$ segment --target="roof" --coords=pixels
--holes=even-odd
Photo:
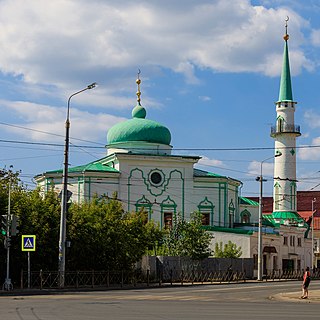
[[[119,123],[110,128],[107,135],[107,141],[109,146],[116,143],[130,142],[135,141],[151,143],[157,143],[166,145],[170,145],[171,139],[171,134],[168,128],[153,120],[145,119],[146,115],[146,110],[141,105],[137,105],[132,112],[132,119]]]
[[[115,173],[119,172],[119,171],[111,167],[100,163],[95,161],[84,165],[73,167],[69,168],[68,171],[69,173],[82,172],[80,173],[87,172],[115,172]],[[58,169],[60,170],[47,171],[46,173],[62,173],[62,169]]]
[[[278,222],[281,224],[286,224],[287,220],[289,223],[290,224],[294,224],[298,226],[299,227],[308,227],[305,221],[297,212],[293,211],[274,211],[271,216],[276,221],[274,222]]]
[[[312,209],[313,208],[315,212],[314,219],[314,230],[320,230],[320,191],[297,191],[297,209],[298,213],[304,220],[308,220],[311,215]],[[271,214],[273,210],[273,197],[263,197],[263,214]],[[254,201],[259,201],[259,197],[250,197],[248,198]]]
[[[281,77],[280,84],[279,98],[279,102],[284,101],[293,101],[293,97],[292,90],[291,82],[290,67],[289,63],[288,44],[286,39],[285,41],[283,57],[283,61]]]
[[[237,229],[233,228],[229,228],[213,226],[202,226],[202,228],[208,231],[224,232],[229,233],[241,234],[252,235],[253,233],[253,231],[251,230]]]
[[[197,177],[214,177],[225,178],[227,177],[223,176],[213,173],[198,169],[194,168],[194,176]]]
[[[239,197],[240,203],[240,204],[247,205],[255,206],[259,206],[259,203],[255,201],[245,197]]]

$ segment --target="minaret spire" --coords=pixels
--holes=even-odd
[[[285,42],[283,58],[282,71],[281,76],[280,87],[279,98],[279,102],[282,101],[293,101],[292,87],[291,83],[290,66],[289,62],[288,45],[289,36],[288,33],[288,25],[289,17],[286,17],[285,30],[285,34],[283,38],[284,38]]]
[[[136,96],[137,94],[137,101],[139,106],[141,106],[141,95],[140,86],[141,82],[140,77],[141,70],[139,69],[138,71],[136,83],[137,83],[137,87],[138,85]]]
[[[137,90],[136,94],[137,96],[137,104],[132,111],[132,117],[135,118],[145,118],[146,116],[146,109],[142,106],[141,105],[141,94],[140,87],[141,81],[140,76],[141,72],[139,68],[138,70],[137,79],[136,78]]]
[[[299,126],[295,124],[294,117],[296,103],[293,99],[291,81],[288,47],[288,42],[289,38],[288,31],[288,24],[289,16],[285,21],[284,49],[282,70],[280,84],[279,100],[276,103],[276,112],[277,114],[275,126],[271,127],[271,136],[275,141],[275,151],[282,153],[281,157],[275,157],[274,162],[274,179],[273,202],[273,216],[276,221],[282,223],[285,221],[291,223],[296,223],[298,218],[297,213],[297,191],[296,168],[296,138],[301,135]]]

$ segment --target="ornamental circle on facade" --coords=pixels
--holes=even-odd
[[[164,176],[162,172],[158,170],[154,170],[149,173],[149,181],[150,181],[152,185],[156,186],[160,186],[163,182],[164,180]]]

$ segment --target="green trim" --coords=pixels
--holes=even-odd
[[[194,168],[193,171],[194,178],[195,177],[207,177],[224,178],[228,178],[225,176],[223,176],[213,173],[198,169]]]
[[[144,172],[144,171],[139,168],[135,168],[131,169],[130,173],[128,177],[128,211],[130,211],[130,198],[131,180],[134,172],[140,172],[141,176],[142,179],[146,188],[149,193],[150,194],[156,197],[163,195],[165,191],[166,191],[174,173],[176,173],[181,176],[180,177],[182,185],[181,191],[182,205],[182,215],[184,218],[185,210],[185,180],[181,171],[175,169],[169,172],[168,179],[163,172],[163,176],[165,180],[163,184],[159,186],[152,185],[148,180],[149,174],[147,174],[147,178],[145,177]],[[151,169],[149,173],[154,171],[156,169]],[[160,171],[160,168],[156,170]]]
[[[153,206],[151,202],[147,199],[146,198],[144,194],[141,199],[140,197],[139,201],[138,199],[135,205],[136,207],[136,211],[137,213],[140,208],[146,208],[148,211],[148,221],[152,220],[151,219],[152,207]]]
[[[245,205],[255,206],[259,206],[259,203],[250,199],[244,197],[239,197],[240,203],[240,204]]]
[[[227,233],[241,234],[252,235],[254,232],[251,230],[247,230],[231,228],[222,227],[212,226],[202,226],[202,228],[208,231],[224,232]]]
[[[119,173],[119,171],[113,168],[99,162],[100,160],[83,165],[69,168],[68,171],[70,173],[74,173],[78,172],[82,173],[87,172],[102,172]],[[64,171],[61,169],[58,170],[48,171],[44,173],[47,174],[56,174],[61,173]]]
[[[91,177],[89,177],[88,181],[89,179],[88,184],[88,200],[91,201]]]

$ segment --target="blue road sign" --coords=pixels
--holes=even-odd
[[[36,249],[36,236],[34,235],[22,235],[22,251],[35,251]]]

